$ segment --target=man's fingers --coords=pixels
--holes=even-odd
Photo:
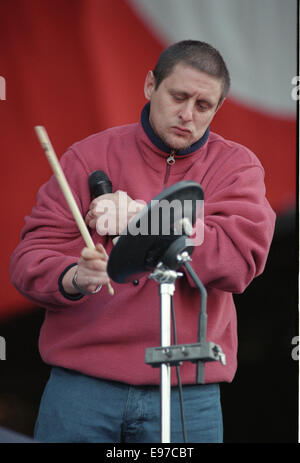
[[[108,259],[108,256],[105,249],[101,243],[97,243],[96,246],[96,250],[102,255]]]
[[[108,257],[106,252],[103,246],[99,242],[93,249],[86,247],[82,249],[81,255],[78,261],[78,275],[77,280],[79,286],[89,292],[94,291],[96,287],[100,284],[109,284],[109,278],[107,274],[107,265]]]
[[[98,272],[106,272],[107,264],[107,262],[99,259],[91,259],[87,260],[80,257],[78,261],[78,265],[80,265],[80,267],[93,272],[95,271]]]
[[[98,244],[95,249],[92,249],[87,247],[83,248],[82,252],[81,253],[81,257],[86,260],[92,260],[101,258],[102,259],[107,260],[107,256],[108,257],[102,245],[98,246]]]

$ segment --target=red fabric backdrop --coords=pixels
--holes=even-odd
[[[25,215],[31,212],[39,186],[48,179],[52,172],[34,133],[34,125],[45,125],[59,158],[70,144],[106,127],[136,121],[145,102],[143,94],[143,83],[147,71],[153,67],[160,52],[165,46],[124,0],[9,0],[0,2],[0,74],[6,80],[6,100],[0,100],[0,124],[1,130],[0,145],[2,165],[1,194],[2,203],[1,226],[1,257],[0,278],[1,284],[0,319],[29,310],[31,304],[18,294],[9,281],[9,257],[18,242]],[[212,128],[224,136],[245,144],[259,156],[266,170],[266,182],[269,199],[275,210],[280,213],[295,203],[296,174],[296,120],[292,118],[285,119],[265,114],[229,98],[213,123]]]

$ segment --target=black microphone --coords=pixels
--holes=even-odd
[[[112,193],[112,184],[107,175],[105,172],[99,170],[95,170],[97,171],[92,172],[89,177],[88,182],[91,195],[92,199],[108,193]],[[112,240],[115,245],[115,240],[119,237],[117,236],[111,236]]]
[[[90,174],[88,181],[90,192],[92,197],[95,198],[104,194],[111,193],[112,193],[112,184],[105,172],[98,170],[96,170]]]

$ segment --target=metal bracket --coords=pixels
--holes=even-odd
[[[197,344],[175,345],[162,347],[148,348],[146,349],[145,358],[145,363],[149,364],[153,367],[158,367],[163,363],[173,366],[179,365],[185,361],[196,362],[200,360],[204,362],[213,361],[220,361],[224,366],[226,363],[226,358],[220,346],[211,342],[207,342],[203,344],[195,343]]]
[[[153,279],[157,282],[161,284],[174,284],[174,281],[175,283],[177,277],[180,277],[184,274],[180,272],[177,272],[166,267],[164,265],[161,261],[155,269],[149,276],[149,279]]]

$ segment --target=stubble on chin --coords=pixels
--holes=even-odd
[[[193,143],[188,142],[184,143],[179,143],[181,142],[176,143],[176,140],[172,140],[170,139],[174,137],[168,137],[168,136],[163,134],[159,134],[155,129],[154,131],[156,134],[164,143],[170,150],[175,150],[175,151],[188,149],[191,145]]]

